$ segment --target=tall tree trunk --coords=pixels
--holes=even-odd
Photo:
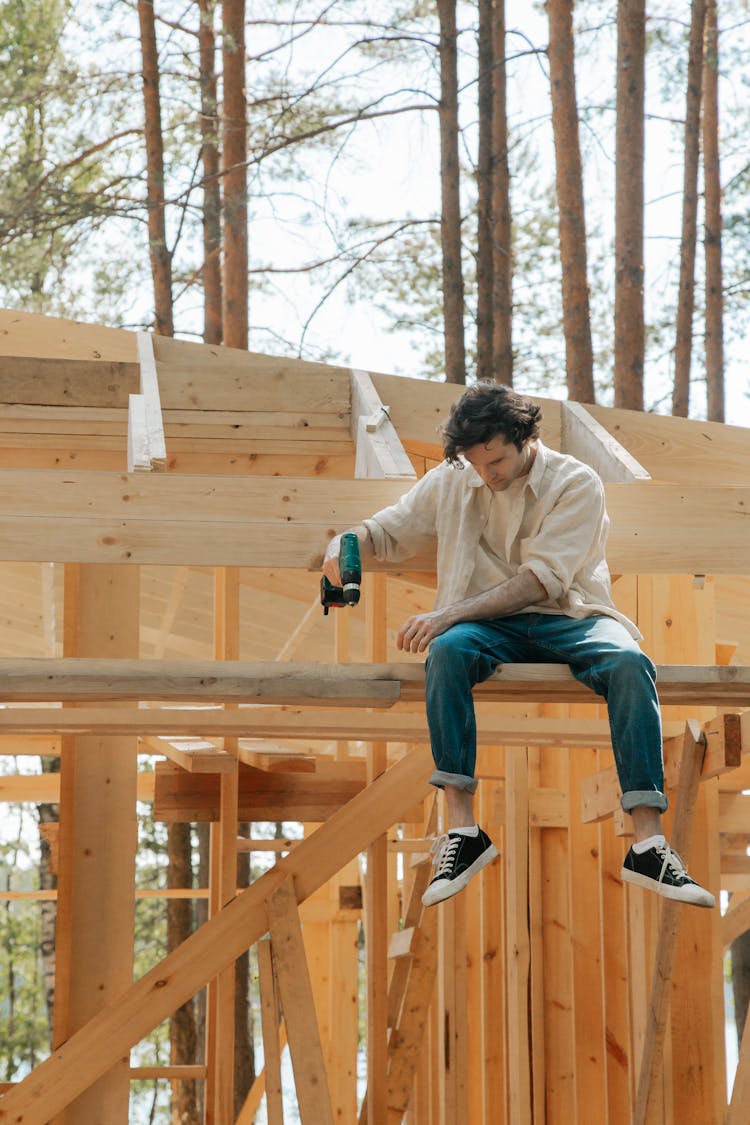
[[[700,115],[704,27],[706,4],[705,0],[692,0],[688,59],[685,128],[682,221],[680,251],[680,263],[676,333],[672,414],[687,417],[689,410],[694,302],[694,276],[697,230],[699,149],[700,145]]]
[[[644,316],[644,119],[645,97],[645,0],[619,0],[617,19],[616,157],[615,166],[615,311],[614,334],[614,405],[619,408],[642,411],[644,407],[644,361],[645,339]]]
[[[476,268],[477,301],[476,322],[476,372],[478,381],[494,379],[493,359],[494,277],[492,193],[493,177],[492,159],[493,155],[493,0],[478,0],[478,125],[479,129],[477,169],[477,235]]]
[[[441,221],[442,268],[446,381],[450,383],[466,384],[466,371],[464,326],[464,284],[461,253],[461,221],[459,143],[457,55],[456,0],[437,0],[440,29],[439,50],[441,93],[439,111],[440,133]]]
[[[167,881],[168,889],[192,887],[193,881],[191,837],[190,823],[175,823],[167,826],[167,852],[168,858]],[[194,1003],[192,998],[173,1013],[170,1019],[170,1061],[172,1065],[195,1064],[197,1060],[197,1039]],[[190,899],[169,899],[167,903],[167,952],[172,952],[188,938],[192,929],[192,907]],[[198,1120],[196,1080],[184,1080],[172,1086],[171,1125],[192,1125]]]
[[[147,206],[149,247],[155,306],[154,330],[160,335],[173,336],[173,311],[171,255],[167,245],[165,212],[163,138],[162,131],[159,86],[159,67],[155,28],[153,0],[138,0],[142,61],[142,78],[144,98],[147,177]]]
[[[707,415],[709,420],[725,422],[723,331],[722,213],[719,150],[718,55],[717,0],[707,0],[703,76],[703,151],[705,218],[704,238],[706,295],[705,356],[707,391]]]
[[[204,301],[204,341],[209,344],[221,344],[222,336],[221,226],[221,206],[217,82],[215,63],[215,37],[214,26],[215,0],[198,0],[200,21],[199,34],[199,57],[201,112],[201,129],[203,173],[203,244],[204,254],[203,277]]]
[[[573,0],[546,0],[549,23],[549,57],[552,111],[561,253],[563,321],[565,339],[568,398],[593,403],[595,399],[587,269],[587,255],[583,184],[575,78],[573,23]]]
[[[223,113],[223,137],[222,146],[223,168],[223,213],[224,217],[223,262],[223,341],[229,346],[247,349],[248,343],[248,227],[247,204],[247,146],[245,42],[245,0],[224,0],[222,5]]]
[[[493,24],[492,29],[493,51],[492,162],[492,232],[494,299],[493,320],[493,365],[494,377],[497,382],[512,386],[513,380],[512,323],[512,281],[513,271],[507,105],[507,88],[505,58],[506,34],[505,0],[493,0]]]

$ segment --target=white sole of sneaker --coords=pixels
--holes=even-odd
[[[422,905],[427,906],[434,905],[451,897],[460,892],[476,874],[492,861],[499,854],[496,846],[492,843],[473,864],[453,880],[443,880],[433,885],[428,886],[422,897]]]
[[[663,897],[686,904],[707,908],[712,908],[716,905],[714,896],[697,885],[680,889],[661,883],[626,868],[621,868],[621,876],[623,881],[658,894]]]

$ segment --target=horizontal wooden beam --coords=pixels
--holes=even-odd
[[[125,711],[119,707],[11,707],[0,709],[0,754],[58,754],[60,749],[58,734],[135,734],[145,740],[149,735],[170,738],[216,736],[274,740],[274,744],[327,740],[418,742],[428,742],[427,720],[423,710],[405,710],[397,703],[388,710],[373,711],[343,707],[330,710],[324,707],[304,708],[281,705],[243,706],[228,711],[218,707],[147,707]],[[611,746],[610,728],[607,719],[561,718],[532,718],[509,715],[492,703],[477,703],[477,740],[480,746],[548,746],[606,748]],[[673,719],[663,723],[665,737],[676,735],[683,724]],[[258,748],[261,753],[268,752],[266,743]],[[159,750],[176,760],[175,755]]]
[[[399,699],[405,702],[423,702],[425,693],[425,667],[422,662],[362,663],[338,664],[327,663],[61,658],[0,659],[0,702],[79,702],[109,700],[145,700],[168,702],[248,702],[302,706],[389,707]],[[660,665],[657,670],[659,695],[663,705],[750,707],[750,666]],[[494,675],[474,689],[478,702],[593,702],[600,698],[575,678],[566,664],[502,664]]]
[[[0,558],[7,561],[118,562],[318,569],[328,538],[397,499],[409,485],[406,481],[345,480],[334,490],[327,480],[252,476],[85,472],[0,469]],[[652,481],[605,486],[612,525],[608,546],[609,566],[618,573],[745,573],[750,555],[750,487],[683,486]],[[408,570],[434,570],[434,556],[408,560]],[[374,566],[397,574],[404,570],[404,563]]]
[[[282,773],[271,772],[240,764],[238,782],[238,820],[243,821],[281,821],[320,822],[325,820],[365,788],[365,781],[352,778],[345,769],[340,777],[331,768],[323,774],[286,771]],[[220,814],[220,779],[218,775],[189,773],[170,762],[156,762],[153,817],[156,821],[172,822],[217,821]]]

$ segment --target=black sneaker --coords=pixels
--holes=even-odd
[[[715,897],[690,878],[680,856],[665,843],[651,847],[642,854],[635,853],[632,846],[626,856],[621,872],[621,878],[625,881],[677,901],[702,907],[711,908],[715,906]]]
[[[451,832],[436,839],[432,847],[436,857],[433,877],[422,897],[422,904],[427,907],[451,897],[463,889],[471,879],[476,874],[494,858],[498,855],[497,849],[480,827],[476,837]]]

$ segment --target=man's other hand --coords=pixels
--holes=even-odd
[[[431,612],[413,615],[403,624],[397,635],[397,649],[413,653],[420,653],[425,651],[433,639],[446,631],[450,624],[442,610],[436,610]]]

